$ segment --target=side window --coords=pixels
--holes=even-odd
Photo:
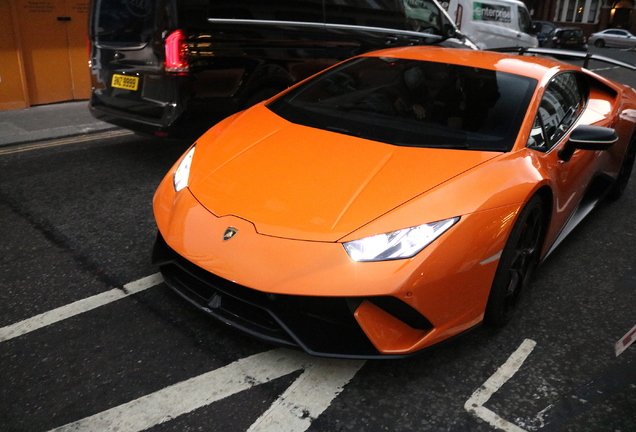
[[[518,12],[519,28],[522,32],[530,34],[532,25],[531,18],[528,12],[525,8],[521,7],[518,7]]]
[[[408,30],[435,33],[439,33],[442,26],[442,18],[440,10],[436,3],[431,0],[402,0],[404,4]]]
[[[544,116],[544,111],[541,106],[537,115],[535,118],[532,128],[530,137],[527,144],[527,147],[537,150],[542,151],[547,151],[548,149],[546,142],[543,126],[542,119]]]
[[[528,147],[541,151],[547,151],[554,147],[558,142],[573,125],[583,111],[587,97],[587,90],[582,76],[574,73],[562,73],[553,78],[547,87],[541,100],[528,143]]]

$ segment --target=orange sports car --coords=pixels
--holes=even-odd
[[[195,305],[221,321],[267,341],[299,347],[315,355],[370,358],[408,355],[484,323],[504,326],[512,317],[536,267],[603,197],[618,198],[626,187],[636,155],[636,91],[581,68],[546,58],[434,47],[406,47],[366,54],[341,63],[260,104],[220,122],[197,140],[162,181],[154,198],[154,212],[159,231],[153,253],[153,262],[159,266],[167,284]]]

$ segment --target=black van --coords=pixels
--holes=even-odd
[[[367,51],[395,46],[422,44],[438,44],[446,46],[470,47],[471,43],[460,34],[436,0],[92,0],[89,30],[92,89],[90,110],[96,118],[137,131],[163,136],[198,135],[222,118],[269,97],[293,84],[341,60]]]

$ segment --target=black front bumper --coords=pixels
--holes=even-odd
[[[355,358],[393,358],[405,356],[381,354],[371,343],[354,318],[353,313],[363,300],[368,300],[415,328],[432,329],[430,322],[411,307],[396,298],[387,296],[375,297],[330,297],[283,295],[266,293],[242,286],[208,272],[183,258],[168,246],[158,233],[152,256],[153,264],[159,267],[167,285],[187,300],[208,314],[225,323],[263,340],[285,346],[301,348],[309,354],[328,357]]]

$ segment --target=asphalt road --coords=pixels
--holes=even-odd
[[[148,259],[155,231],[151,208],[152,195],[160,180],[189,143],[128,136],[21,151],[21,147],[0,156],[0,401],[0,431],[107,430],[198,431],[474,431],[636,431],[636,344],[617,357],[614,344],[636,325],[636,180],[631,183],[622,199],[596,209],[540,268],[521,316],[499,331],[483,327],[411,359],[384,361],[350,361],[318,359],[258,342],[209,319],[179,298],[157,279]],[[609,68],[599,72],[636,86],[635,74]],[[608,53],[636,63],[636,53],[603,50]]]

